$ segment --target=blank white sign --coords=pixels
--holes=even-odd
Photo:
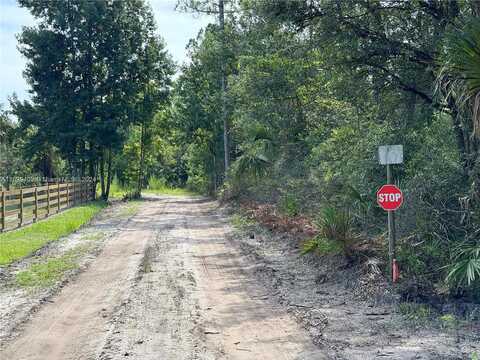
[[[403,163],[403,145],[386,145],[384,146],[380,146],[378,149],[379,162],[381,165],[394,164],[399,164]]]

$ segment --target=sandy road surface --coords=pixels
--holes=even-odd
[[[245,260],[225,236],[228,226],[225,219],[217,212],[215,203],[204,199],[191,197],[163,197],[147,200],[139,213],[120,229],[118,235],[108,241],[99,256],[86,271],[81,274],[40,310],[24,325],[20,335],[0,351],[0,359],[18,360],[23,359],[55,360],[62,359],[207,359],[273,359],[277,360],[310,359],[324,359],[322,353],[313,346],[307,334],[280,308],[268,299],[265,289],[256,283],[251,273],[252,264]]]

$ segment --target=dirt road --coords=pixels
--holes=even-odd
[[[91,266],[63,289],[25,323],[18,337],[0,349],[0,359],[18,360],[98,359],[273,359],[277,360],[302,359],[324,359],[323,353],[313,346],[309,337],[285,311],[269,299],[264,288],[256,283],[252,275],[251,265],[229,241],[226,236],[228,225],[224,217],[218,213],[214,202],[202,198],[188,197],[158,197],[146,201],[137,215],[124,225],[115,237],[108,240],[103,250]]]

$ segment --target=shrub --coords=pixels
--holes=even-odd
[[[477,243],[459,246],[454,253],[453,261],[450,267],[446,280],[447,282],[455,287],[466,288],[474,287],[480,285],[480,242]]]
[[[339,209],[332,207],[324,207],[321,213],[321,216],[317,219],[316,224],[319,230],[319,238],[334,241],[341,245],[344,255],[350,259],[353,257],[353,250],[352,248],[354,240],[353,231],[353,218],[349,210],[345,209]]]
[[[290,194],[285,194],[280,200],[279,208],[282,213],[290,217],[297,216],[299,213],[299,205],[294,195]]]

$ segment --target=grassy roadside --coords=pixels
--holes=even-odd
[[[15,274],[15,282],[17,286],[30,289],[41,289],[48,288],[55,285],[60,281],[65,278],[66,274],[79,268],[82,259],[84,255],[92,251],[105,236],[104,232],[97,232],[85,235],[80,239],[84,241],[72,249],[60,255],[54,256],[43,256],[39,258],[25,269]],[[119,207],[115,216],[121,218],[128,218],[134,215],[138,212],[143,201],[139,200],[131,200]]]
[[[79,245],[60,256],[56,257],[48,257],[39,262],[31,264],[28,268],[17,273],[15,277],[16,283],[19,286],[27,288],[45,288],[53,285],[62,279],[67,271],[74,270],[79,268],[79,260],[81,256],[90,251],[95,247],[95,241],[99,241],[103,238],[104,234],[98,233],[92,236],[82,238],[87,242]]]
[[[60,280],[65,272],[79,267],[72,252],[60,257],[49,259],[44,262],[33,264],[26,270],[24,270],[16,274],[16,282],[19,286],[26,287],[38,287],[43,288],[51,285]]]
[[[166,186],[157,188],[152,189],[152,188],[142,190],[142,194],[163,195],[184,196],[199,195],[194,192],[190,190],[183,188],[170,188]]]
[[[159,195],[185,196],[199,195],[196,193],[188,189],[184,188],[173,188],[166,185],[162,182],[158,181],[152,181],[147,189],[142,189],[142,194]],[[120,185],[117,181],[113,181],[110,188],[109,199],[121,199],[125,197],[125,195],[132,192],[132,189],[127,188]],[[100,197],[100,188],[98,185],[97,190],[97,197]]]
[[[67,210],[49,219],[41,221],[28,227],[3,234],[0,234],[0,266],[9,264],[30,254],[50,242],[58,239],[73,232],[93,218],[96,214],[107,205],[103,202],[94,202]]]

